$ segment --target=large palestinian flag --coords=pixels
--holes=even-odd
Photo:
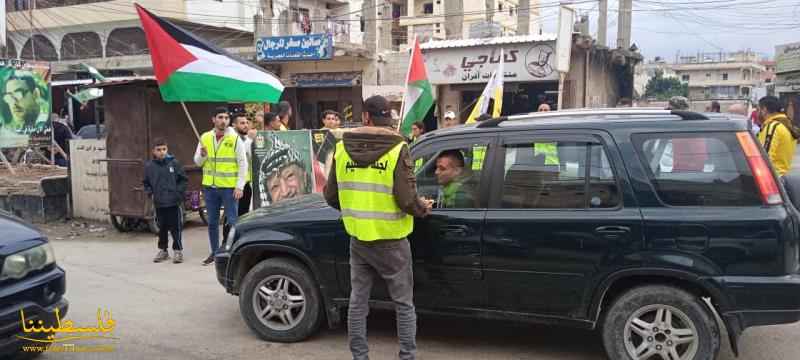
[[[285,86],[274,75],[252,64],[236,59],[225,51],[199,38],[193,34],[153,14],[136,4],[136,8],[145,32],[155,74],[163,100],[167,102],[224,102],[229,101],[277,103]]]

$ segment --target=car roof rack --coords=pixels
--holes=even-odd
[[[477,128],[497,127],[501,123],[507,120],[527,119],[548,118],[567,116],[607,115],[675,115],[679,117],[683,120],[710,120],[707,116],[698,112],[683,110],[667,110],[660,108],[612,108],[594,109],[585,108],[581,109],[572,109],[559,111],[545,112],[540,112],[509,116],[503,116],[491,119],[478,123]]]

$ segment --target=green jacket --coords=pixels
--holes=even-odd
[[[441,197],[439,208],[472,208],[476,207],[474,195],[466,183],[469,179],[468,175],[467,177],[460,177],[449,184],[443,187],[440,195]]]

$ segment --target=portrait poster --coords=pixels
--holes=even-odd
[[[0,60],[0,86],[3,96],[0,102],[0,148],[7,148],[31,146],[47,146],[51,143],[52,129],[51,118],[50,68],[48,63]]]
[[[313,192],[316,188],[313,169],[311,130],[293,130],[291,131],[261,131],[257,133],[253,146],[253,170],[252,185],[254,193],[254,208],[266,206]]]

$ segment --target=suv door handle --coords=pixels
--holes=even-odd
[[[630,232],[630,228],[623,226],[602,226],[595,229],[595,233],[599,235],[605,239],[611,241],[618,241],[622,240],[627,237]]]
[[[469,229],[469,227],[465,225],[446,225],[442,226],[440,231],[444,236],[444,234],[458,236],[467,236]]]

